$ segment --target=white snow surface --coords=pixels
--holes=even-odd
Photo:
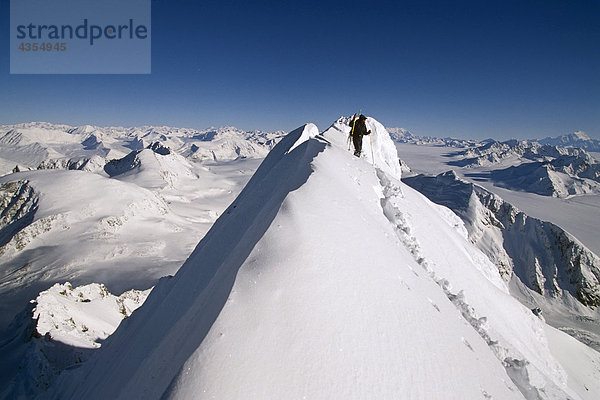
[[[0,330],[5,329],[14,316],[42,291],[59,282],[69,281],[76,286],[102,281],[112,293],[121,293],[132,288],[146,289],[154,285],[160,277],[175,273],[214,222],[239,192],[259,163],[255,160],[236,160],[213,165],[209,163],[191,163],[177,154],[161,155],[145,149],[118,162],[119,172],[111,178],[101,174],[75,170],[37,170],[15,173],[0,178],[0,204],[4,208],[0,217],[0,295]]]
[[[127,317],[144,302],[151,289],[143,291],[133,290],[128,291],[118,296],[111,294],[104,285],[95,283],[74,288],[67,282],[63,284],[56,284],[48,290],[41,292],[35,301],[36,305],[32,313],[32,317],[36,322],[36,332],[42,336],[49,334],[51,339],[74,347],[85,348],[100,348],[100,342],[113,333],[123,319]]]
[[[0,375],[2,379],[0,386],[0,399],[28,399],[35,398],[36,394],[49,387],[55,378],[65,370],[77,366],[86,361],[108,336],[113,333],[122,320],[127,317],[144,302],[150,290],[142,291],[130,290],[118,296],[111,294],[103,284],[94,283],[74,288],[70,283],[58,283],[38,295],[36,299],[31,301],[30,307],[19,314],[13,324],[14,328],[10,335],[0,338],[0,347],[2,354],[0,361]]]
[[[41,397],[70,399],[263,399],[362,399],[366,398],[447,399],[573,399],[599,397],[592,372],[583,373],[570,362],[567,372],[551,353],[543,322],[510,295],[495,266],[467,240],[466,230],[459,218],[446,208],[431,203],[425,197],[400,182],[400,165],[392,142],[381,124],[369,117],[367,124],[373,131],[373,159],[365,142],[365,158],[359,159],[347,151],[347,128],[341,120],[319,136],[311,123],[290,133],[269,154],[240,195],[216,222],[174,277],[161,279],[142,307],[125,320],[88,362],[76,370],[63,373],[53,389]],[[586,368],[596,368],[597,353],[586,347]],[[553,332],[553,343],[564,341],[564,333]]]
[[[202,130],[161,126],[123,127],[102,127],[86,125],[75,127],[66,125],[41,122],[31,122],[12,125],[0,125],[0,175],[9,174],[17,165],[21,171],[43,167],[78,169],[90,159],[100,158],[94,162],[102,167],[107,160],[122,158],[133,150],[140,150],[153,143],[158,142],[190,160],[199,161],[203,160],[220,161],[242,158],[263,158],[282,136],[283,132],[244,131],[233,127],[210,128]]]
[[[556,358],[563,366],[569,374],[568,379],[569,386],[575,388],[577,392],[584,399],[592,400],[597,399],[600,392],[600,353],[583,344],[575,339],[546,324],[545,330],[549,345]]]
[[[367,117],[366,123],[367,129],[371,131],[372,133],[363,137],[363,149],[361,157],[397,179],[401,179],[401,168],[398,159],[398,155],[394,144],[385,128],[380,122],[373,118]],[[350,118],[344,117],[340,117],[333,125],[332,127],[348,135],[352,128],[349,126]]]
[[[482,186],[517,207],[528,215],[545,221],[549,221],[559,226],[574,236],[596,254],[600,254],[600,237],[597,233],[600,222],[600,195],[583,195],[564,198],[545,196],[528,192],[511,190],[507,188],[497,186],[491,178],[491,174],[497,167],[460,168],[450,164],[460,160],[455,150],[447,147],[420,146],[401,143],[396,143],[400,158],[407,163],[413,174],[437,175],[452,170],[459,176],[464,179]],[[520,165],[520,160],[505,160],[505,163],[500,164],[500,168],[507,168],[513,165]]]

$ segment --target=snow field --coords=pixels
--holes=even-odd
[[[321,135],[312,123],[291,132],[272,150],[236,200],[222,214],[175,275],[161,279],[142,307],[132,314],[87,362],[75,370],[66,371],[42,398],[186,399],[191,398],[295,398],[359,399],[368,398],[447,399],[590,399],[599,394],[596,383],[598,353],[555,331],[548,331],[541,320],[511,297],[496,267],[469,242],[464,224],[449,209],[434,204],[399,181],[401,172],[394,145],[382,125],[370,117],[366,123],[373,132],[360,159],[347,152],[347,128],[342,118]],[[144,183],[170,209],[186,210],[184,201],[168,204],[177,199],[177,188],[193,184],[193,178],[178,180],[160,173],[164,167],[152,167],[149,174],[134,161],[114,178]],[[57,287],[59,302],[50,307],[60,309],[64,287]],[[569,362],[567,348],[577,355],[577,362]],[[141,165],[155,165],[151,159]]]
[[[444,398],[564,398],[568,391],[566,376],[547,348],[541,321],[510,297],[494,265],[468,243],[458,218],[400,183],[388,172],[395,170],[378,155],[374,160],[354,158],[345,148],[346,133],[334,126],[318,137],[311,124],[290,133],[269,155],[243,191],[203,239],[173,279],[161,280],[144,305],[110,337],[94,359],[56,386],[65,398],[95,398],[99,392],[112,398],[287,398]],[[85,387],[76,383],[85,376]],[[492,346],[497,341],[502,354]],[[369,161],[379,168],[379,175]]]

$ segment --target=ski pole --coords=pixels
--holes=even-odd
[[[373,151],[372,138],[373,132],[371,132],[370,137],[371,150],[372,158],[372,163],[374,167],[374,160]]]
[[[353,122],[353,125],[350,133],[348,139],[348,151],[350,151],[351,141],[352,136],[353,138],[353,132],[355,127],[356,119],[356,117]],[[359,118],[361,111],[359,108],[358,116]]]

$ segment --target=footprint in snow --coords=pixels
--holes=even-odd
[[[438,312],[441,312],[440,308],[429,298],[427,298],[428,300],[432,305]]]
[[[474,352],[474,350],[468,341],[463,337],[461,339],[464,344],[472,351]]]

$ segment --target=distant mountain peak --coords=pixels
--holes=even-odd
[[[91,125],[85,124],[87,125],[82,125],[68,131],[69,133],[74,134],[89,134],[94,132],[99,129]]]
[[[566,147],[580,148],[587,151],[598,152],[600,151],[600,140],[594,139],[589,137],[585,132],[581,131],[575,131],[575,132],[568,134],[552,138],[553,137],[547,137],[538,141],[540,142],[538,143]]]
[[[426,136],[417,136],[407,129],[396,127],[385,127],[394,142],[421,145],[427,145],[451,147],[467,147],[475,145],[478,142],[471,140],[459,139],[451,137],[442,138]]]
[[[572,133],[571,136],[580,140],[591,140],[591,138],[583,131],[576,131]]]

